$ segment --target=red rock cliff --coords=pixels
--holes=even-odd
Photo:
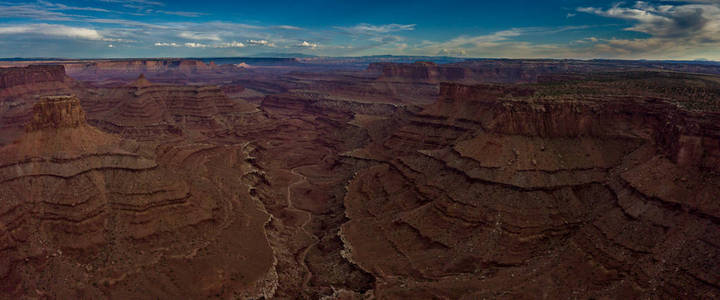
[[[25,129],[28,131],[34,131],[49,128],[72,128],[84,125],[86,124],[86,117],[84,112],[77,97],[73,96],[47,96],[35,104],[33,108],[34,114],[33,118]]]
[[[64,66],[58,65],[32,65],[27,67],[17,67],[0,69],[0,89],[4,89],[22,85],[35,84],[33,83],[56,82],[62,82],[66,79]]]
[[[478,122],[486,129],[507,134],[518,134],[528,136],[553,137],[572,137],[583,136],[644,138],[653,140],[678,164],[688,166],[693,165],[713,169],[720,169],[720,112],[695,112],[682,109],[671,103],[654,99],[610,96],[602,101],[594,101],[540,100],[532,102],[522,100],[512,101],[513,97],[519,98],[533,95],[534,91],[528,88],[485,85],[469,85],[442,83],[440,90],[440,100],[425,111],[431,114]],[[505,101],[497,101],[500,97]]]
[[[26,122],[32,118],[33,106],[39,97],[50,95],[62,95],[73,94],[74,85],[72,80],[64,74],[64,66],[56,65],[36,65],[26,67],[0,68],[0,144],[11,141],[19,137],[22,132]]]
[[[107,61],[98,61],[87,63],[74,63],[65,65],[70,75],[87,75],[108,72],[120,74],[133,74],[133,76],[143,73],[160,73],[170,71],[175,71],[191,73],[202,72],[211,70],[216,66],[213,64],[209,65],[197,60],[186,60],[174,59],[172,60],[129,60]]]
[[[471,78],[470,70],[460,67],[440,66],[431,62],[416,62],[412,64],[390,63],[373,63],[368,66],[368,71],[380,73],[382,79],[402,80],[425,81],[429,82],[450,81],[463,81]]]

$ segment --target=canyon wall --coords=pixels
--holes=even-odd
[[[6,89],[23,85],[35,84],[49,82],[62,82],[66,80],[65,70],[63,66],[53,65],[32,65],[27,67],[5,68],[0,69],[0,89]]]
[[[485,59],[471,59],[461,62],[438,64],[431,62],[416,61],[415,63],[392,63],[386,62],[370,63],[366,72],[379,75],[381,79],[392,81],[409,81],[438,83],[443,82],[454,82],[470,84],[479,83],[527,83],[536,82],[544,76],[568,76],[572,78],[579,74],[586,74],[604,72],[633,71],[669,71],[710,74],[720,74],[720,66],[686,63],[671,63],[659,61],[655,62],[599,60],[580,61],[572,60],[547,60],[539,59],[535,60]]]
[[[717,104],[720,86],[715,76],[669,72],[561,73],[535,76],[535,71],[498,71],[486,65],[528,65],[527,61],[465,62],[462,67],[473,71],[472,82],[441,70],[445,65],[418,63],[380,75],[382,69],[362,72],[272,74],[227,81],[228,86],[200,83],[190,85],[158,83],[151,77],[139,76],[111,82],[65,82],[65,88],[36,93],[30,88],[3,102],[0,120],[19,135],[0,146],[0,298],[179,298],[438,299],[609,298],[720,298],[719,232],[720,224],[720,117]],[[591,68],[585,63],[552,63],[558,70]],[[531,84],[477,84],[489,80],[538,81]],[[28,75],[26,83],[14,86],[37,86]],[[441,82],[451,76],[457,82]]]
[[[254,298],[273,294],[278,284],[273,255],[266,238],[264,227],[270,216],[257,207],[246,186],[239,181],[227,182],[220,178],[241,178],[245,172],[254,172],[245,161],[247,148],[206,144],[164,144],[158,148],[145,146],[101,131],[86,124],[79,100],[73,96],[42,98],[35,106],[35,113],[26,133],[16,143],[0,148],[0,243],[0,298],[22,298],[30,295],[53,298],[85,297],[89,298],[180,297],[205,298],[211,296],[229,298]]]
[[[402,118],[388,135],[380,135],[365,147],[345,153],[347,159],[372,165],[357,172],[348,185],[344,201],[349,221],[343,224],[340,232],[345,245],[344,256],[377,279],[373,295],[382,298],[449,298],[456,299],[537,297],[568,298],[575,294],[600,298],[670,297],[680,294],[696,297],[717,297],[720,277],[712,275],[720,267],[714,259],[720,254],[720,245],[711,241],[718,229],[719,205],[716,200],[719,180],[717,159],[719,138],[717,132],[718,113],[688,112],[669,102],[607,95],[598,101],[535,99],[532,87],[443,84],[439,101]]]
[[[530,88],[503,87],[483,85],[468,86],[459,84],[441,84],[441,95],[438,102],[428,107],[434,114],[474,121],[483,128],[497,133],[545,137],[581,137],[585,136],[637,138],[654,141],[660,149],[680,165],[691,165],[720,170],[718,162],[720,142],[720,112],[705,112],[689,111],[680,107],[673,103],[653,98],[623,96],[600,100],[570,101],[526,101],[521,97],[532,95],[534,91]],[[519,100],[511,100],[518,96]]]
[[[97,61],[86,63],[76,63],[64,64],[68,74],[72,76],[76,75],[88,75],[106,72],[116,74],[126,74],[136,76],[142,73],[160,73],[170,71],[175,71],[191,73],[203,72],[211,70],[216,66],[213,64],[206,64],[200,61],[195,60],[177,59],[172,60],[119,60]]]
[[[57,93],[62,90],[67,90],[71,83],[71,79],[65,75],[64,66],[52,65],[33,65],[24,67],[0,68],[0,101],[7,102],[13,102],[16,98],[31,97],[39,95]]]
[[[225,80],[235,74],[246,72],[245,68],[239,68],[232,65],[217,65],[211,62],[207,64],[199,60],[181,59],[151,59],[145,60],[129,59],[127,60],[99,60],[87,62],[80,61],[76,62],[64,63],[68,75],[76,79],[91,82],[115,84],[120,81],[133,79],[143,74],[153,80],[168,83],[185,83],[189,81],[200,81]]]
[[[395,81],[413,81],[438,83],[443,81],[466,83],[489,83],[534,82],[540,74],[564,72],[569,71],[567,66],[560,63],[542,64],[525,64],[514,62],[493,61],[490,65],[477,66],[473,63],[437,64],[429,62],[416,62],[411,64],[389,63],[373,63],[368,66],[368,72],[381,74],[381,79]]]
[[[75,82],[70,78],[66,76],[63,66],[53,65],[33,65],[24,67],[0,68],[0,145],[11,141],[19,137],[22,132],[26,122],[32,117],[33,106],[39,97],[49,95],[66,95],[71,94]]]

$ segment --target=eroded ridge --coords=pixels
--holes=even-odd
[[[86,99],[82,104],[88,108],[91,123],[104,130],[118,134],[124,137],[140,140],[171,139],[180,137],[206,134],[211,135],[215,131],[229,128],[237,113],[234,108],[235,103],[229,99],[218,86],[173,85],[169,84],[156,84],[148,81],[142,74],[138,79],[122,87],[106,88],[94,88],[91,93],[86,93]]]
[[[660,297],[682,294],[698,297],[718,296],[717,260],[720,247],[708,238],[718,232],[718,185],[720,177],[717,172],[718,135],[712,120],[717,120],[717,114],[707,113],[700,119],[668,102],[647,102],[642,98],[607,98],[602,101],[586,101],[522,99],[536,94],[531,90],[490,86],[466,86],[450,84],[441,87],[441,100],[417,113],[409,113],[404,125],[363,148],[346,153],[349,159],[376,162],[372,167],[359,171],[347,186],[346,213],[350,220],[341,227],[346,257],[378,279],[373,295],[383,298],[441,297],[460,298],[543,296],[562,299],[579,295],[594,297],[638,297],[645,294]]]
[[[720,81],[717,76],[663,71],[660,67],[716,72],[710,67],[633,62],[510,60],[371,65],[367,70],[326,72],[244,65],[222,66],[126,60],[115,64],[79,66],[90,81],[76,83],[70,91],[55,91],[48,99],[26,92],[19,101],[4,102],[2,118],[23,134],[16,142],[6,136],[0,152],[0,298],[252,298],[307,299],[650,298],[719,298],[718,236],[720,169]]]
[[[72,94],[73,80],[65,75],[63,66],[41,65],[33,65],[26,67],[0,68],[0,144],[5,144],[20,137],[25,126],[33,116],[33,107],[40,97]]]
[[[83,111],[74,95],[41,99],[35,106],[35,114],[26,134],[17,142],[0,149],[0,201],[3,205],[0,214],[0,278],[2,294],[11,298],[31,295],[54,298],[80,297],[97,298],[128,298],[141,294],[150,297],[207,297],[213,295],[246,298],[273,295],[277,281],[273,255],[266,238],[264,227],[269,218],[256,204],[241,180],[241,172],[245,154],[239,146],[202,144],[164,144],[153,148],[103,132],[85,123]],[[247,244],[237,235],[254,242]]]

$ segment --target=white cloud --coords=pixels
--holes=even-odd
[[[633,7],[621,7],[619,3],[606,10],[592,7],[582,7],[577,9],[578,11],[608,17],[629,20],[637,23],[632,26],[625,30],[645,33],[657,37],[680,38],[686,37],[690,38],[697,37],[716,37],[720,32],[720,2],[704,4],[662,5],[653,5],[643,1],[637,1]]]
[[[45,6],[49,9],[52,10],[68,10],[85,11],[106,12],[110,12],[109,10],[100,8],[88,7],[80,7],[68,6],[63,4],[57,3],[53,3],[46,1],[39,0],[36,2],[40,5]]]
[[[249,40],[246,42],[250,45],[258,46],[275,47],[275,44],[266,40],[251,40],[253,39]]]
[[[295,46],[300,47],[314,49],[318,47],[318,45],[319,44],[306,41],[303,41]]]
[[[159,47],[180,47],[180,45],[176,43],[172,42],[173,43],[161,42],[157,42],[153,45]]]
[[[578,49],[565,44],[549,44],[531,43],[516,39],[521,36],[538,33],[539,28],[513,28],[515,29],[503,30],[483,35],[471,36],[460,36],[444,41],[424,41],[418,44],[408,46],[404,51],[405,54],[416,55],[434,55],[458,57],[495,57],[518,58],[587,58],[583,52]],[[545,31],[563,31],[564,28],[545,28]]]
[[[427,41],[417,49],[428,55],[465,56],[473,52],[481,52],[485,49],[497,47],[510,38],[519,36],[523,34],[523,30],[519,29],[512,29],[495,32],[490,34],[477,36],[461,36],[442,42],[433,42]]]
[[[91,40],[103,40],[103,37],[97,30],[93,29],[78,27],[74,27],[56,24],[29,24],[27,25],[17,25],[0,27],[0,34],[34,34],[59,37],[72,38]]]
[[[75,18],[71,16],[61,12],[51,10],[45,7],[30,4],[8,5],[9,4],[0,2],[0,17],[5,18],[21,18],[54,21],[71,21]]]
[[[208,46],[208,45],[200,43],[192,42],[188,42],[183,44],[185,45],[183,46],[190,48],[207,48]]]
[[[231,41],[233,42],[222,43],[214,45],[213,45],[210,47],[217,48],[240,48],[245,47],[245,44],[235,41]]]
[[[627,20],[633,22],[632,26],[625,28],[625,30],[643,33],[650,36],[645,38],[621,39],[614,38],[600,41],[592,50],[600,55],[615,56],[620,56],[628,58],[654,58],[687,57],[695,52],[716,52],[720,45],[720,1],[700,0],[693,1],[662,1],[669,4],[653,4],[643,1],[638,1],[631,7],[626,6],[622,3],[618,3],[606,9],[593,7],[579,7],[577,11],[611,18]]]
[[[153,12],[161,13],[163,14],[180,16],[187,17],[197,17],[202,16],[207,14],[203,13],[197,12],[175,11],[157,10],[153,10]]]
[[[377,34],[394,32],[403,31],[411,31],[415,29],[416,24],[397,24],[373,25],[366,23],[362,23],[351,27],[336,27],[336,28],[355,34]]]
[[[123,4],[128,3],[134,3],[143,5],[160,6],[165,6],[165,4],[161,2],[157,1],[147,0],[100,0],[101,2],[114,3],[119,3]]]
[[[288,25],[280,25],[276,26],[273,26],[273,28],[289,30],[302,30],[302,28],[294,26]]]
[[[442,48],[437,54],[437,55],[442,56],[449,56],[460,57],[467,56],[467,50],[463,49],[450,49]]]
[[[596,43],[601,40],[595,37],[587,37],[582,39],[576,40],[570,43],[577,44],[583,44]]]
[[[188,32],[181,32],[178,36],[185,39],[192,40],[205,40],[216,41],[220,41],[221,39],[217,33],[208,33]]]
[[[189,42],[182,44],[188,48],[242,48],[246,46],[245,44],[235,41],[228,42],[213,44],[206,44],[195,42]],[[179,45],[175,43],[155,43],[155,46],[170,47],[178,47]]]
[[[153,24],[122,19],[100,18],[87,18],[78,20],[83,22],[103,24],[113,24],[127,26],[132,26],[158,30],[164,30],[171,29],[171,26],[159,24]]]

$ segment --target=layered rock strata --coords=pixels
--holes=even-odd
[[[230,127],[230,122],[237,113],[234,108],[235,102],[229,99],[218,86],[203,86],[154,84],[141,75],[138,79],[123,87],[113,88],[99,88],[91,89],[83,95],[85,99],[82,104],[88,109],[91,123],[107,131],[119,134],[126,137],[142,140],[150,140],[162,137],[176,137],[195,132],[206,133]]]
[[[392,63],[386,62],[370,63],[366,72],[379,75],[381,80],[396,82],[427,82],[431,83],[454,82],[470,84],[475,83],[526,83],[535,82],[547,75],[585,74],[606,72],[655,70],[664,71],[670,70],[679,72],[713,74],[720,74],[720,67],[712,64],[691,64],[660,62],[626,61],[599,60],[589,61],[559,60],[545,60],[541,59],[531,60],[481,59],[443,64],[438,64],[431,62],[417,61],[413,63]]]
[[[73,96],[50,97],[29,108],[22,138],[0,150],[0,298],[274,298],[329,299],[628,298],[718,298],[718,211],[720,144],[717,77],[671,72],[560,73],[548,77],[544,68],[564,62],[522,61],[461,62],[498,77],[489,64],[537,65],[538,71],[509,76],[508,80],[539,81],[533,84],[490,85],[438,83],[443,77],[432,72],[430,79],[377,77],[362,73],[298,73],[233,79],[224,89],[235,94],[230,100],[213,86],[158,84],[143,77],[110,85],[76,85],[87,117]],[[591,69],[610,63],[567,62],[567,70]],[[445,68],[422,62],[418,68]],[[241,100],[251,94],[253,104]]]
[[[241,178],[244,172],[252,172],[252,166],[244,162],[246,155],[242,145],[182,144],[165,144],[153,149],[100,131],[86,124],[78,99],[73,96],[43,98],[35,107],[35,115],[24,136],[17,142],[0,149],[0,260],[0,287],[2,298],[35,297],[60,298],[135,298],[141,295],[148,298],[179,297],[203,298],[213,296],[244,298],[272,296],[277,285],[277,277],[273,255],[265,236],[265,225],[269,216],[257,207],[245,184],[232,178]]]
[[[32,108],[38,97],[46,95],[68,94],[72,93],[72,87],[74,84],[70,78],[66,76],[62,66],[44,65],[32,65],[27,67],[0,68],[0,134],[0,145],[9,142],[13,139],[17,138],[22,132],[24,126],[32,116]]]
[[[718,196],[717,147],[716,114],[704,113],[701,121],[670,103],[608,97],[604,102],[526,101],[517,97],[533,93],[524,89],[443,84],[439,102],[409,116],[407,122],[388,137],[376,140],[367,147],[346,153],[352,159],[377,162],[372,167],[359,171],[350,183],[344,203],[349,221],[341,227],[346,257],[377,278],[374,295],[381,298],[503,298],[534,297],[567,298],[576,296],[600,298],[655,297],[717,297],[720,290],[717,274],[720,249],[711,239],[718,230]],[[667,135],[668,128],[677,134]]]

